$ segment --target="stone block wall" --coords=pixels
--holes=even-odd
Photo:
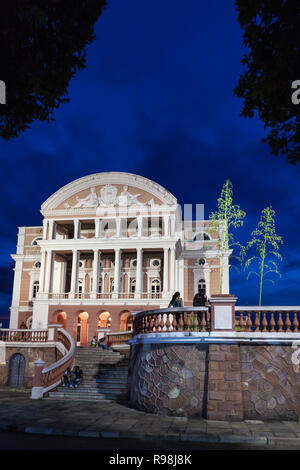
[[[137,409],[157,414],[180,416],[197,416],[213,420],[240,421],[244,419],[284,420],[297,420],[300,413],[300,368],[291,361],[294,350],[291,345],[250,344],[174,344],[160,343],[158,344],[138,344],[132,346],[129,373],[129,394],[131,406]]]

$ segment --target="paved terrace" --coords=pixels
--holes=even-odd
[[[211,421],[199,418],[165,417],[144,413],[110,401],[97,402],[68,401],[34,400],[30,400],[30,391],[15,391],[2,387],[0,391],[0,431],[11,431],[35,434],[100,438],[106,438],[152,440],[170,440],[198,443],[247,444],[263,448],[300,448],[300,422],[290,421],[245,421],[241,422]]]

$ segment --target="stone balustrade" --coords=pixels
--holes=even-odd
[[[0,329],[0,341],[7,342],[27,342],[44,343],[48,341],[48,330],[43,330],[21,329]]]
[[[194,331],[195,332],[200,331],[202,332],[210,330],[210,313],[208,307],[184,307],[182,308],[172,308],[152,310],[136,314],[134,318],[134,335],[145,333],[152,333],[182,331],[190,332]]]
[[[106,333],[106,337],[107,345],[108,347],[112,345],[126,344],[128,340],[132,338],[133,334],[133,331],[122,331],[118,332],[112,332]]]
[[[134,318],[134,335],[140,334],[157,333],[186,332],[202,333],[213,331],[230,331],[238,333],[300,333],[300,306],[290,307],[286,306],[276,307],[265,306],[257,307],[234,307],[234,300],[224,296],[226,301],[225,305],[215,301],[210,306],[204,307],[187,307],[149,310],[137,313]]]
[[[236,307],[235,310],[236,314],[235,319],[235,330],[240,332],[271,333],[296,333],[300,332],[299,324],[300,324],[300,306],[291,307],[279,306],[280,307],[272,306],[264,306],[262,307]]]

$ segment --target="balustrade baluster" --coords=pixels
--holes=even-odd
[[[191,321],[190,314],[188,311],[186,314],[187,318],[186,319],[187,331],[189,332],[191,331],[190,324],[191,326]]]
[[[196,331],[197,333],[199,324],[198,318],[198,316],[197,312],[194,312],[194,331]]]
[[[166,325],[167,331],[171,331],[170,330],[171,323],[169,318],[170,314],[168,313],[167,312],[167,316]]]
[[[145,332],[148,333],[149,331],[149,324],[150,324],[149,320],[149,316],[147,314],[145,317]]]
[[[244,316],[242,310],[240,313],[240,317],[239,321],[240,331],[242,331],[244,326]]]
[[[286,317],[285,322],[286,332],[291,332],[290,325],[291,327],[291,322],[289,317],[289,313],[290,312],[286,311]]]
[[[276,332],[275,328],[276,324],[274,318],[274,312],[272,311],[269,313],[271,314],[270,323],[270,332]]]
[[[268,331],[267,329],[268,323],[266,317],[266,313],[264,310],[263,314],[262,325],[262,332],[266,332]]]
[[[183,331],[184,323],[183,317],[183,313],[180,313],[179,326],[179,331]]]
[[[155,314],[155,331],[158,332],[159,330],[158,331],[159,325],[159,314]]]
[[[293,326],[293,330],[294,332],[298,332],[299,330],[299,323],[297,317],[297,312],[294,312]]]
[[[206,324],[205,311],[202,312],[201,327],[201,332],[205,332],[206,330]]]
[[[283,332],[283,328],[282,330],[283,325],[282,316],[282,312],[278,312],[278,316],[279,315],[277,326],[278,324],[278,332]]]
[[[255,332],[259,332],[260,330],[260,323],[259,312],[255,312],[255,323],[254,321],[255,328]]]
[[[252,331],[252,325],[251,316],[251,312],[250,310],[247,314],[247,319],[246,323],[247,327],[247,331],[250,332]]]
[[[177,329],[177,325],[176,314],[173,314],[173,319],[172,323],[173,331],[176,331]]]
[[[163,332],[164,324],[164,320],[163,316],[164,318],[163,314],[160,314],[160,321],[159,325],[161,329],[160,331]]]
[[[152,333],[154,329],[154,323],[155,325],[154,320],[154,319],[152,315],[151,314],[150,320],[149,329],[151,333]]]

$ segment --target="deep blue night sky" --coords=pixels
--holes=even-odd
[[[10,142],[0,141],[0,153],[2,173],[1,196],[0,268],[1,280],[0,315],[8,314],[11,300],[12,276],[10,254],[16,252],[17,226],[41,224],[40,204],[56,190],[75,179],[93,173],[107,171],[124,171],[142,175],[159,183],[175,195],[181,204],[205,203],[205,217],[216,208],[216,202],[225,179],[230,178],[234,188],[234,200],[247,214],[244,228],[235,232],[236,240],[245,241],[255,227],[263,208],[271,204],[276,212],[277,233],[283,236],[284,244],[281,250],[284,260],[280,265],[282,276],[273,287],[270,282],[265,285],[262,301],[266,305],[300,305],[299,280],[300,269],[299,228],[299,169],[270,154],[267,144],[261,144],[261,138],[266,135],[262,124],[257,118],[246,119],[239,116],[243,102],[232,95],[242,69],[241,60],[243,52],[242,37],[233,1],[213,0],[209,2],[169,0],[128,0],[108,0],[108,6],[95,26],[96,40],[87,50],[87,68],[77,74],[70,84],[69,91],[70,103],[63,105],[56,113],[56,121],[50,124],[37,122],[19,138]],[[243,272],[239,275],[231,267],[231,292],[239,298],[238,305],[256,305],[258,301],[258,285],[256,279],[247,281]]]

